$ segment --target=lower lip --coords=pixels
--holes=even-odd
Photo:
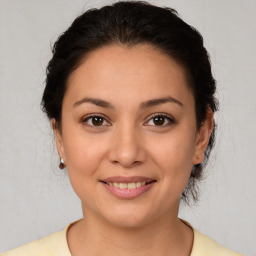
[[[114,195],[121,199],[133,199],[143,194],[149,190],[154,184],[155,182],[150,183],[137,188],[131,189],[123,189],[117,188],[113,186],[111,186],[105,183],[101,182],[105,188],[109,191]]]

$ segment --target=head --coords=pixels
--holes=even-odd
[[[66,157],[66,161],[72,183],[73,174],[77,172],[80,167],[75,162],[79,162],[85,156],[76,151],[76,160],[69,152],[95,144],[94,151],[89,151],[84,161],[102,161],[102,166],[97,166],[100,170],[105,164],[104,156],[115,166],[118,162],[122,168],[122,175],[128,175],[124,171],[135,169],[141,171],[146,166],[154,166],[155,161],[159,168],[168,169],[168,152],[184,156],[169,156],[183,163],[187,156],[192,157],[183,167],[188,171],[184,175],[184,181],[177,190],[182,189],[180,195],[182,200],[198,199],[197,184],[201,177],[214,143],[215,129],[213,122],[213,114],[217,109],[217,102],[214,95],[216,89],[207,52],[203,44],[203,40],[198,31],[184,22],[173,9],[156,7],[144,2],[121,2],[98,9],[90,9],[77,18],[68,29],[58,38],[53,48],[53,56],[48,65],[45,91],[42,100],[42,106],[51,122],[56,135],[59,154]],[[81,135],[80,130],[71,125],[72,108],[78,108],[81,103],[87,103],[77,113],[75,125],[81,120],[82,112],[91,110],[87,99],[99,95],[98,99],[102,99],[108,102],[94,100],[93,104],[104,108],[110,103],[117,113],[107,109],[106,116],[92,119],[83,116],[82,123],[91,124],[102,127],[97,132],[86,130],[90,136]],[[146,120],[146,114],[151,114],[136,107],[152,99],[155,94],[162,97],[162,106],[172,104],[174,115],[156,117],[156,119]],[[173,132],[180,141],[172,142],[167,130],[155,133],[148,130],[153,121],[161,125],[166,122],[177,124],[177,133]],[[130,148],[134,155],[126,156],[120,153],[125,145]],[[157,147],[159,158],[150,158],[154,153],[154,145],[158,141],[163,147]],[[122,116],[139,127],[140,121],[144,118],[143,128],[135,128],[123,119]],[[104,141],[105,152],[96,160],[95,155],[100,152]],[[179,149],[179,145],[191,144],[191,147]],[[72,148],[68,145],[80,143],[77,148]],[[165,105],[170,95],[173,102]],[[179,163],[171,167],[179,170]],[[127,137],[122,137],[126,128]],[[86,145],[81,145],[83,140],[87,141]],[[76,135],[71,135],[73,127]],[[148,174],[154,176],[153,170]],[[95,113],[95,108],[90,111]],[[184,104],[185,110],[181,110]]]

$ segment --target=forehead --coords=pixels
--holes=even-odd
[[[159,50],[150,45],[144,44],[131,47],[116,45],[106,46],[91,52],[84,58],[81,64],[70,76],[68,82],[67,95],[77,101],[81,96],[101,97],[113,99],[123,98],[122,100],[131,98],[143,101],[149,98],[161,97],[170,95],[186,102],[188,97],[193,97],[187,81],[184,68],[168,55],[164,54]]]

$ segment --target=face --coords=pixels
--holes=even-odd
[[[168,56],[148,45],[139,45],[132,48],[128,48],[120,46],[107,46],[90,53],[79,67],[71,75],[68,82],[68,88],[63,100],[62,113],[62,131],[55,129],[56,141],[60,156],[64,159],[72,186],[82,202],[84,214],[122,227],[137,227],[161,219],[177,217],[180,195],[188,182],[193,164],[197,164],[203,160],[203,153],[207,145],[212,128],[212,116],[209,117],[198,131],[195,114],[195,104],[192,92],[189,88],[183,68]]]

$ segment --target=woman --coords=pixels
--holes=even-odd
[[[190,224],[178,218],[180,200],[197,200],[196,183],[200,178],[214,143],[215,128],[213,115],[217,108],[217,101],[215,97],[215,81],[212,75],[208,56],[199,33],[180,19],[174,10],[152,6],[146,3],[129,1],[87,11],[75,20],[71,26],[54,44],[53,56],[48,65],[46,85],[42,101],[43,108],[50,120],[55,134],[57,148],[60,158],[60,168],[67,168],[71,183],[82,204],[84,218],[69,225],[66,229],[3,254],[7,256],[14,255],[75,255],[175,255],[179,256],[240,255],[225,248],[193,229]]]

